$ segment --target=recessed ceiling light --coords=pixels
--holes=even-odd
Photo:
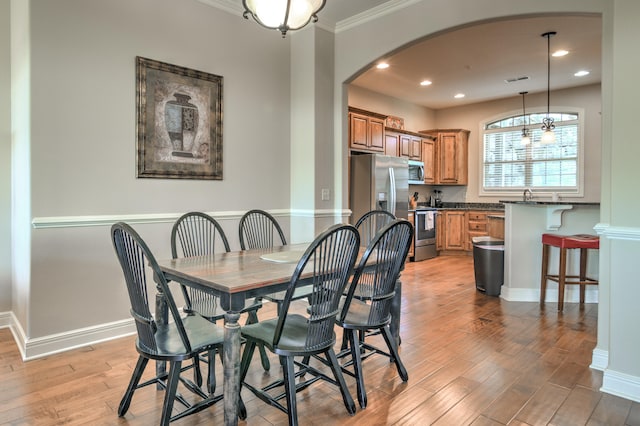
[[[389,67],[389,65],[390,64],[382,62],[384,63],[380,63],[376,65],[376,68],[379,69],[385,69]]]
[[[419,84],[422,86],[428,86],[432,84],[433,83],[429,80],[424,80]]]
[[[580,70],[574,74],[574,76],[579,77],[585,76],[590,74],[590,72],[586,70]]]
[[[458,99],[466,97],[465,96],[465,94],[461,93],[457,93],[459,94],[454,95],[454,98]]]
[[[561,57],[566,55],[570,52],[566,50],[557,50],[551,55],[554,57]]]

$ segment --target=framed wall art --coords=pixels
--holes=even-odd
[[[157,61],[136,56],[137,168],[137,178],[199,179],[218,180],[223,179],[222,108],[223,77]]]

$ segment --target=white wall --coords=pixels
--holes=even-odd
[[[11,101],[10,62],[10,0],[0,0],[0,94],[0,152],[0,312],[11,311],[11,195],[11,117],[10,113]]]
[[[141,218],[176,214],[192,210],[240,213],[251,208],[289,209],[289,73],[289,39],[267,36],[260,26],[196,1],[155,0],[115,1],[86,0],[30,1],[31,51],[31,182],[32,220],[42,225],[72,216],[75,227],[34,228],[32,237],[31,286],[28,297],[29,313],[25,331],[27,340],[128,318],[125,290],[109,238],[109,226],[85,226],[88,218],[105,215],[117,219],[129,214]],[[223,136],[224,180],[218,181],[136,179],[135,59],[136,55],[223,76]],[[170,219],[158,225],[136,225],[158,257],[169,256]],[[232,244],[237,247],[237,223],[232,220],[224,224]]]

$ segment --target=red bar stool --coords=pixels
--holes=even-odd
[[[544,305],[546,293],[547,280],[551,280],[558,283],[558,311],[563,311],[565,285],[580,285],[580,303],[583,304],[585,300],[585,293],[586,285],[598,285],[598,280],[586,277],[587,259],[587,249],[599,249],[599,236],[585,234],[567,235],[561,235],[544,233],[542,236],[542,242],[543,246],[542,257],[541,290],[540,303]],[[567,275],[567,249],[580,249],[580,270],[579,275]],[[560,260],[558,274],[548,274],[549,252],[551,246],[560,248]]]

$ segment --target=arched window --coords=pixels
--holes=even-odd
[[[483,124],[483,143],[481,179],[482,183],[481,193],[488,195],[514,193],[528,188],[542,192],[560,192],[564,194],[581,194],[580,181],[582,158],[581,114],[574,112],[554,112],[549,115],[554,119],[555,129],[555,143],[541,144],[542,129],[542,120],[548,115],[544,113],[536,113],[512,115]],[[530,144],[522,144],[522,132],[523,126],[529,129]]]

